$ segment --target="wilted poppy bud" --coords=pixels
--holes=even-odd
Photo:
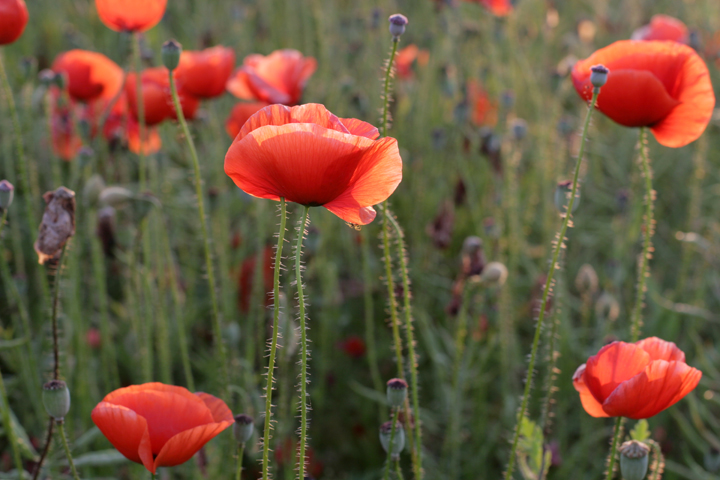
[[[47,204],[39,228],[38,238],[34,245],[38,258],[39,263],[43,264],[61,251],[68,239],[75,234],[75,192],[62,186],[53,192],[44,193],[43,198]]]
[[[105,183],[102,177],[97,174],[93,174],[87,181],[83,189],[83,199],[86,205],[95,205],[98,201],[101,193],[105,188]]]
[[[522,140],[527,135],[528,125],[526,121],[522,119],[517,118],[512,121],[511,125],[511,129],[512,133],[514,139],[518,141]]]
[[[499,262],[490,262],[484,268],[480,277],[481,282],[489,286],[495,286],[499,287],[503,285],[507,279],[508,273],[507,267],[503,264]]]
[[[591,71],[590,82],[594,86],[596,90],[605,85],[606,84],[609,72],[609,69],[602,65],[596,65],[591,67]]]
[[[165,42],[162,46],[161,53],[163,65],[170,71],[174,70],[178,67],[182,51],[182,47],[180,43],[173,39],[172,39]]]
[[[99,201],[106,205],[117,207],[134,198],[136,196],[131,191],[123,187],[117,186],[109,186],[102,190],[99,195]]]
[[[58,422],[62,422],[69,411],[71,402],[70,397],[70,393],[65,382],[60,380],[53,380],[43,385],[42,400],[48,414]]]
[[[243,444],[247,442],[252,436],[254,432],[254,422],[253,418],[246,414],[239,414],[234,417],[235,422],[233,426],[233,434],[237,442]]]
[[[408,385],[406,381],[398,378],[394,378],[387,382],[387,398],[388,404],[392,407],[400,407],[404,404],[407,394]]]
[[[409,23],[407,17],[401,14],[394,14],[389,17],[390,26],[389,29],[395,41],[398,41],[400,36],[405,32],[406,25]]]
[[[620,467],[623,480],[641,480],[645,478],[648,468],[648,459],[649,447],[645,444],[636,440],[624,442],[619,449],[620,455]]]
[[[575,284],[578,291],[582,294],[586,294],[593,295],[598,289],[599,279],[598,281],[598,276],[594,268],[589,264],[583,264],[579,270],[575,280]]]
[[[393,458],[397,458],[404,449],[405,441],[405,433],[401,424],[397,422],[395,424],[395,429],[392,446],[390,443],[390,439],[392,432],[392,422],[389,421],[382,424],[380,428],[380,436],[379,436],[381,444],[386,453],[390,453]]]
[[[0,209],[4,210],[8,209],[11,205],[13,201],[14,195],[14,186],[10,182],[6,180],[2,180],[0,183]]]
[[[557,209],[560,214],[564,214],[567,212],[567,208],[572,190],[572,182],[570,181],[559,182],[556,189],[554,201]],[[580,203],[580,190],[578,187],[576,190],[575,198],[572,209],[572,213],[575,213]]]

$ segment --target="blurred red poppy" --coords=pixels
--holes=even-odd
[[[597,101],[597,108],[617,123],[630,127],[649,126],[659,144],[670,147],[681,147],[695,140],[703,133],[711,118],[715,102],[715,98],[706,65],[693,49],[685,45],[667,41],[637,41],[628,40],[616,42],[597,51],[587,59],[577,62],[572,70],[572,77],[575,88],[583,99],[590,100],[593,88],[590,82],[591,65],[602,64],[610,70],[607,82],[602,88]]]
[[[23,33],[29,18],[28,11],[24,0],[0,0],[0,45],[6,45],[15,42]]]
[[[231,111],[226,121],[225,126],[226,131],[231,138],[235,138],[246,121],[259,110],[269,105],[264,102],[242,102],[235,105]]]
[[[226,84],[232,73],[235,63],[235,53],[231,48],[218,46],[200,51],[183,51],[178,67],[175,72],[176,79],[180,82],[187,93],[199,98],[212,98],[222,95],[225,91]]]
[[[294,105],[298,103],[309,78],[317,68],[317,61],[311,57],[304,57],[300,51],[289,49],[275,51],[267,56],[256,54],[245,57],[243,64],[233,75],[227,83],[227,90],[238,98],[248,100],[253,99],[274,104]]]
[[[60,54],[52,64],[52,70],[57,73],[62,73],[67,76],[68,84],[68,92],[74,100],[88,102],[99,98],[112,99],[122,88],[124,73],[118,65],[103,54],[89,51],[76,49]]]
[[[209,441],[232,424],[234,420],[231,411],[223,401],[211,395],[200,392],[193,394],[184,388],[160,383],[147,383],[118,389],[106,396],[93,410],[91,416],[94,423],[119,452],[130,460],[141,464],[153,474],[158,467],[179,465],[188,460]]]
[[[464,0],[473,3],[478,3],[484,7],[494,15],[499,16],[506,16],[510,14],[513,10],[513,6],[511,0]]]
[[[259,255],[255,254],[245,259],[242,264],[239,279],[239,292],[238,301],[241,313],[248,313],[250,309],[250,305],[257,262]],[[261,259],[263,272],[262,279],[262,283],[264,291],[263,295],[265,299],[264,306],[272,304],[273,276],[274,269],[273,265],[274,255],[274,249],[267,245],[263,250]]]
[[[159,23],[165,13],[167,0],[95,0],[97,11],[102,22],[111,29],[117,31],[143,32],[150,29]]]
[[[165,67],[157,67],[144,70],[141,76],[144,111],[146,124],[150,126],[158,124],[169,118],[177,119],[170,91],[168,71]],[[178,82],[177,87],[183,113],[186,119],[193,119],[199,105],[199,100],[185,91],[182,83]],[[129,73],[125,86],[128,103],[133,118],[138,119],[138,102],[136,92],[136,73]]]
[[[411,44],[397,52],[395,63],[396,72],[398,76],[403,79],[409,79],[413,77],[414,73],[412,67],[414,62],[417,60],[418,65],[422,66],[427,65],[429,58],[429,52],[423,49],[419,49],[416,45]]]
[[[688,29],[682,21],[670,16],[661,14],[657,14],[652,17],[649,24],[639,28],[632,33],[631,40],[638,40],[648,41],[657,40],[666,40],[680,43],[687,44],[689,39],[689,34]]]
[[[70,161],[74,159],[83,144],[82,140],[75,127],[73,116],[74,116],[75,105],[65,97],[64,99],[59,89],[55,87],[50,92],[50,100],[52,104],[50,116],[51,141],[53,150],[56,155],[63,160]]]
[[[479,81],[475,80],[470,80],[467,85],[467,97],[471,113],[471,120],[475,125],[482,126],[494,126],[497,122],[498,115],[496,102],[492,101],[488,93]]]
[[[365,355],[366,351],[366,345],[364,339],[356,335],[353,335],[348,337],[342,341],[338,344],[339,348],[343,350],[345,354],[352,358],[361,358]]]
[[[370,223],[377,214],[371,206],[385,201],[396,189],[402,178],[402,162],[396,140],[388,137],[376,141],[378,130],[367,123],[354,119],[340,119],[317,103],[294,107],[272,105],[260,110],[245,123],[227,153],[225,160],[225,172],[232,178],[236,185],[250,195],[278,201],[282,196],[289,201],[308,206],[323,206],[347,222],[362,225]]]
[[[674,343],[651,337],[635,343],[615,342],[605,346],[594,356],[578,368],[573,377],[574,388],[580,393],[580,398],[585,411],[593,417],[616,417],[620,416],[636,419],[649,418],[677,403],[697,386],[702,376],[702,372],[685,364],[685,355]]]
[[[295,464],[299,448],[299,443],[295,442],[294,447],[292,440],[288,438],[283,442],[277,444],[275,450],[275,459],[279,466],[287,466]],[[305,463],[307,467],[307,472],[313,479],[321,476],[324,470],[324,464],[316,458],[316,454],[311,446],[306,446]]]

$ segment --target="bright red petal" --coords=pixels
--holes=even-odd
[[[218,46],[200,51],[183,51],[176,73],[177,80],[188,94],[201,98],[212,98],[222,95],[235,65],[235,53],[231,48]]]
[[[226,88],[230,93],[238,98],[245,100],[250,100],[255,98],[253,91],[249,85],[249,78],[247,72],[240,68],[231,76],[226,85]]]
[[[226,131],[230,137],[234,139],[238,134],[249,118],[251,117],[260,110],[268,106],[268,104],[263,102],[241,102],[234,106],[226,121],[225,125]]]
[[[594,397],[585,384],[584,377],[586,365],[582,364],[576,371],[573,377],[573,385],[580,395],[581,403],[586,412],[590,415],[597,418],[606,417],[610,416],[603,410],[602,405]]]
[[[210,411],[215,422],[221,422],[223,421],[234,422],[233,414],[225,402],[215,396],[202,392],[196,392],[195,394],[203,401]]]
[[[165,12],[167,0],[96,0],[96,5],[99,17],[104,24],[113,30],[120,31],[145,31],[155,26],[162,18]]]
[[[642,349],[633,344],[622,342],[614,342],[605,346],[594,356],[590,357],[586,363],[586,368],[584,376],[585,384],[598,402],[603,403],[621,383],[633,377],[644,370],[650,362],[650,355]]]
[[[357,119],[351,118],[340,118],[341,122],[347,129],[350,133],[357,136],[361,136],[369,138],[373,140],[377,139],[380,135],[378,129],[372,125],[366,122]]]
[[[224,422],[206,424],[184,431],[176,435],[169,439],[157,456],[154,463],[155,467],[170,466],[180,465],[188,460],[209,441],[231,425],[233,421],[222,421]]]
[[[664,360],[669,362],[676,361],[685,362],[685,355],[673,342],[669,342],[656,337],[650,337],[634,343],[639,347],[646,351],[650,356],[651,361],[658,360]]]
[[[299,106],[291,107],[278,104],[268,106],[257,112],[246,121],[235,140],[241,140],[249,133],[261,127],[272,125],[277,126],[298,123],[314,124],[325,128],[343,133],[350,133],[349,129],[345,126],[341,120],[326,109],[324,105],[311,103]]]
[[[688,43],[688,30],[685,24],[676,18],[667,15],[659,14],[653,16],[649,25],[644,26],[633,32],[631,39],[636,40],[643,40],[647,41],[658,40],[667,40],[682,43]]]
[[[146,419],[127,407],[116,405],[106,402],[101,402],[92,410],[91,417],[94,423],[117,450],[127,458],[132,461],[143,464],[150,472],[155,473],[152,448]]]

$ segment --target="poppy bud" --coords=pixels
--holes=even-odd
[[[162,45],[161,54],[163,65],[170,71],[174,70],[178,67],[182,51],[182,47],[180,43],[173,39],[167,41]]]
[[[607,81],[607,78],[609,73],[609,69],[602,65],[596,65],[591,67],[591,71],[590,82],[594,86],[596,90],[605,85]]]
[[[99,195],[99,200],[101,203],[115,207],[119,206],[128,201],[134,198],[134,194],[129,190],[123,187],[117,186],[109,186],[102,190]]]
[[[94,174],[88,179],[83,188],[83,199],[87,205],[95,205],[98,201],[101,193],[105,188],[105,183],[102,177],[98,174]]]
[[[14,186],[10,182],[6,180],[2,180],[0,183],[0,209],[4,210],[9,208],[13,201],[14,195]]]
[[[406,25],[409,23],[407,17],[401,14],[394,14],[389,17],[390,26],[389,28],[390,32],[393,36],[394,41],[398,41],[400,36],[405,32]]]
[[[40,82],[43,86],[48,87],[53,84],[56,73],[49,69],[44,69],[38,73],[38,77]]]
[[[620,467],[623,480],[641,480],[645,478],[648,468],[648,459],[649,447],[645,444],[636,440],[624,442],[619,449],[620,455]]]
[[[569,199],[572,189],[572,182],[570,181],[559,182],[556,189],[554,201],[557,209],[560,214],[565,214],[567,211],[567,207],[569,203]],[[572,213],[576,211],[580,203],[580,191],[578,187],[576,190],[575,200],[573,204]]]
[[[598,281],[598,276],[594,268],[589,264],[583,264],[579,270],[575,280],[575,284],[578,291],[582,294],[586,294],[593,295],[598,289],[599,279]]]
[[[499,287],[503,285],[507,279],[508,273],[507,267],[503,264],[499,262],[490,262],[484,268],[480,277],[481,281],[486,285]]]
[[[43,385],[42,400],[48,414],[58,422],[62,422],[69,411],[71,402],[70,397],[70,393],[65,382],[60,380],[53,380]]]
[[[390,443],[390,439],[392,432],[392,422],[389,421],[382,424],[380,428],[380,436],[379,436],[381,444],[386,453],[390,453],[393,458],[397,458],[404,449],[405,441],[405,433],[401,424],[397,422],[395,424],[395,429],[392,446]]]
[[[394,378],[387,382],[387,398],[388,404],[392,407],[400,407],[404,404],[407,394],[408,385],[406,381],[398,378]]]
[[[233,426],[233,434],[237,442],[243,444],[247,442],[252,436],[254,432],[254,422],[253,418],[248,415],[244,414],[239,414],[234,417],[235,422]]]
[[[526,121],[518,118],[513,120],[511,124],[511,129],[513,137],[516,141],[520,141],[527,135],[528,125]]]

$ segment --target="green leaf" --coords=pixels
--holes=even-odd
[[[18,446],[21,454],[24,458],[36,461],[39,456],[37,452],[32,445],[26,432],[20,423],[13,411],[9,409],[11,427],[15,435]],[[2,400],[0,397],[0,408],[2,408]]]
[[[643,442],[650,438],[649,424],[646,419],[642,419],[635,424],[634,428],[630,431],[630,435],[631,439],[641,442]]]

